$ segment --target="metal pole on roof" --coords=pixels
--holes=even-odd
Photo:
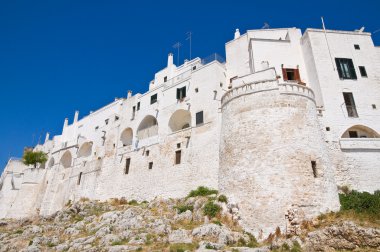
[[[187,36],[189,36],[185,39],[188,40],[189,40],[190,46],[189,51],[190,49],[190,56],[189,60],[193,59],[192,58],[192,54],[191,56],[192,50],[192,33],[190,30],[188,33],[187,31]]]
[[[177,50],[177,67],[179,64],[179,53],[180,47],[183,45],[179,42],[178,42],[174,44],[173,47],[174,48],[178,49]]]
[[[325,39],[327,44],[328,50],[330,57],[333,68],[334,72],[335,70],[335,68],[331,53],[331,52],[327,38],[327,34],[326,31],[323,17],[321,17],[323,29],[324,31]]]

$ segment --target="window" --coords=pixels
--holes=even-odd
[[[356,131],[349,131],[349,138],[358,138],[358,132]]]
[[[355,51],[356,50],[360,50],[360,46],[358,44],[354,44]]]
[[[330,131],[330,127],[326,127],[326,131]]]
[[[153,162],[149,162],[149,169],[152,169],[153,167]]]
[[[78,176],[77,185],[80,185],[81,181],[81,178],[83,173],[81,171]]]
[[[199,91],[199,89],[197,88],[195,88],[195,92],[198,93]]]
[[[105,122],[106,125],[108,125],[109,121],[109,119],[106,119]]]
[[[99,126],[97,126],[96,125],[95,130],[98,130],[99,128]]]
[[[196,66],[193,66],[192,70],[196,70]]]
[[[135,118],[136,106],[133,106],[132,117],[131,119],[133,120]]]
[[[199,111],[201,112],[197,112],[196,115],[196,125],[202,124],[204,122],[203,117],[203,111]]]
[[[140,109],[140,102],[138,102],[137,105],[137,111],[141,110]]]
[[[356,106],[354,100],[353,95],[354,94],[346,92],[348,93],[343,93],[344,99],[344,100],[346,107],[348,115],[348,117],[358,117],[358,112],[357,114]]]
[[[128,158],[127,157],[126,162],[124,173],[127,174],[129,173],[130,164],[131,160],[132,159]]]
[[[115,121],[118,121],[119,120],[119,116],[115,116]]]
[[[283,68],[282,67],[283,79],[285,81],[296,81],[300,82],[301,81],[299,71],[299,69]]]
[[[177,148],[180,148],[181,147],[181,143],[177,143]]]
[[[175,152],[175,164],[180,164],[181,162],[181,150],[179,150]]]
[[[157,102],[157,94],[155,94],[151,96],[151,99],[150,104],[153,104]]]
[[[149,156],[150,152],[149,150],[146,150],[145,153],[146,156]]]
[[[360,73],[362,77],[367,77],[367,75],[366,70],[364,66],[359,66]]]
[[[317,164],[316,166],[316,161],[311,161],[312,170],[313,172],[314,178],[317,178],[317,166],[316,168]]]
[[[167,82],[167,76],[164,77],[164,82]]]
[[[376,109],[376,104],[372,104],[372,108],[375,109]]]
[[[177,100],[180,100],[186,97],[186,86],[185,86],[181,88],[177,88],[176,96]]]
[[[341,58],[335,58],[336,66],[337,66],[338,74],[340,79],[357,79],[357,78],[354,66],[352,60],[353,59]]]
[[[220,87],[223,87],[223,83],[221,81],[220,83]]]

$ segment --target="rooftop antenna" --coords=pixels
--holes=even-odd
[[[322,24],[324,32],[325,38],[329,53],[331,61],[333,68],[334,72],[335,70],[335,68],[331,53],[329,44],[327,39],[327,35],[325,27],[325,25],[323,17],[321,17]]]
[[[187,35],[186,41],[187,40],[189,40],[190,46],[190,50],[189,48],[190,52],[190,61],[192,58],[192,54],[191,56],[192,50],[192,32],[190,31],[186,33]]]
[[[380,29],[378,29],[376,30],[371,34],[374,34],[380,32]]]
[[[177,67],[179,64],[179,53],[180,47],[183,45],[179,42],[178,42],[174,44],[173,47],[174,48],[178,49],[177,50]]]
[[[270,27],[268,23],[266,22],[264,22],[264,26],[260,29],[269,29]]]

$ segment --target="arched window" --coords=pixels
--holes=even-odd
[[[121,132],[120,141],[121,141],[123,146],[127,146],[132,145],[133,137],[133,132],[131,128],[126,128],[128,129],[124,129],[122,133]]]
[[[54,166],[55,162],[54,158],[53,157],[49,160],[48,164],[48,168],[52,168]]]
[[[64,168],[69,168],[71,166],[72,162],[72,156],[70,152],[71,151],[66,151],[62,156],[60,160],[60,162]]]
[[[87,157],[91,155],[92,151],[92,147],[93,143],[91,142],[86,142],[82,144],[78,151],[78,155],[76,156],[81,157]]]
[[[158,135],[158,124],[156,118],[150,115],[148,115],[142,120],[138,128],[137,133],[138,139],[143,139]]]
[[[379,138],[380,136],[376,131],[368,127],[361,125],[357,125],[353,126],[348,129],[343,133],[342,138]]]
[[[191,124],[191,114],[189,111],[180,109],[180,110],[175,111],[172,115],[169,121],[169,127],[173,133],[174,132],[182,129],[189,128]]]

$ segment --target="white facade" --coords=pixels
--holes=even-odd
[[[182,197],[198,186],[217,188],[239,206],[242,216],[242,224],[256,234],[267,234],[278,227],[284,230],[290,220],[284,217],[296,211],[301,219],[339,208],[337,186],[348,186],[357,190],[373,191],[380,189],[380,136],[380,49],[375,47],[368,33],[356,32],[328,31],[309,29],[303,34],[297,28],[252,30],[242,35],[237,31],[234,39],[226,44],[226,64],[217,60],[206,61],[196,58],[179,66],[173,65],[173,55],[169,54],[166,68],[156,73],[146,93],[133,95],[129,92],[127,98],[121,98],[79,120],[77,111],[72,124],[65,119],[62,134],[34,148],[48,153],[49,160],[38,169],[24,166],[20,161],[10,160],[1,178],[0,203],[0,217],[22,217],[34,214],[50,214],[62,208],[67,201],[85,197],[102,200],[120,197],[139,200],[148,200],[158,197]],[[336,57],[345,66],[354,66],[357,79],[340,78]],[[368,77],[361,76],[360,66],[365,68]],[[352,69],[348,68],[344,74],[352,75]]]

